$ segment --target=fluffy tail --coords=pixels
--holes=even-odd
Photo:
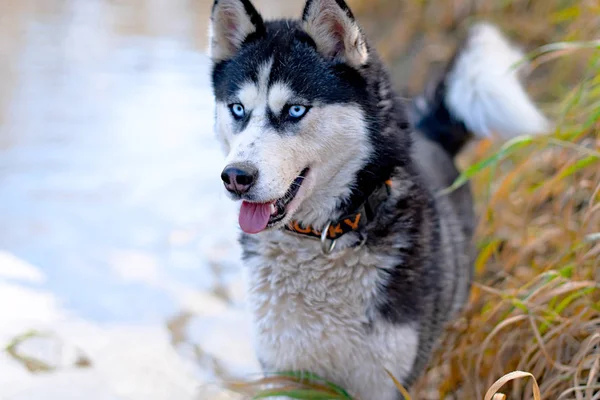
[[[519,79],[525,65],[515,69],[515,64],[523,59],[523,53],[512,45],[508,41],[495,26],[484,23],[473,26],[465,42],[454,57],[441,81],[436,84],[430,92],[415,100],[414,117],[416,127],[431,139],[438,142],[452,155],[456,155],[471,138],[486,138],[496,136],[506,139],[525,134],[541,134],[549,132],[550,124],[546,118],[538,109],[526,92]]]

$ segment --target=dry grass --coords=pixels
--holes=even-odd
[[[559,399],[600,400],[600,47],[598,42],[554,45],[536,53],[532,64],[533,82],[530,88],[556,122],[556,133],[547,137],[518,139],[499,149],[487,141],[475,144],[461,161],[465,174],[459,182],[472,181],[480,222],[476,237],[480,255],[476,262],[476,279],[469,304],[461,318],[450,326],[426,373],[411,392],[413,399],[501,399]],[[520,1],[443,1],[351,0],[359,17],[387,60],[392,64],[398,82],[411,82],[407,92],[416,93],[432,70],[429,66],[444,63],[455,47],[457,34],[471,21],[482,17],[496,23],[530,50],[554,42],[600,39],[600,1],[567,2],[556,0]],[[350,399],[320,380],[307,380],[305,376],[285,375],[242,386],[254,393],[275,383],[283,383],[278,389],[293,389],[299,399]]]
[[[590,45],[597,50],[585,50],[586,45],[546,45],[568,41],[600,39],[600,1],[533,1],[407,1],[379,0],[374,2],[355,0],[359,16],[365,22],[401,82],[411,82],[407,92],[416,93],[433,70],[429,66],[446,63],[466,25],[475,20],[486,19],[498,24],[517,41],[530,49],[545,45],[532,61],[533,82],[530,89],[538,99],[543,99],[546,110],[557,122],[558,129],[551,138],[522,139],[505,146],[500,153],[488,143],[479,144],[461,161],[472,182],[481,219],[476,238],[480,253],[476,266],[477,276],[470,303],[462,319],[451,326],[428,372],[413,391],[414,398],[450,398],[481,399],[494,381],[515,370],[528,371],[538,380],[541,399],[571,398],[584,399],[600,398],[600,292],[597,285],[600,279],[600,58],[597,42]],[[504,390],[514,399],[533,398],[533,380],[517,382]]]
[[[538,98],[547,99],[546,111],[555,118],[558,128],[554,135],[547,138],[521,138],[499,150],[488,143],[479,143],[462,161],[467,177],[472,178],[473,189],[477,200],[480,223],[476,238],[480,253],[476,265],[476,281],[469,305],[462,318],[450,327],[428,372],[413,390],[415,398],[450,398],[481,399],[496,380],[513,371],[528,371],[537,381],[542,399],[600,399],[600,150],[600,46],[596,43],[545,46],[531,63],[536,81],[532,88]],[[518,40],[529,45],[600,38],[600,3],[583,1],[560,7],[557,1],[511,1],[503,2],[479,1],[479,14],[498,22],[506,30],[519,32]],[[503,390],[512,399],[533,399],[535,381],[528,379],[507,385]],[[439,1],[419,2],[425,8]],[[527,21],[517,15],[527,9]],[[591,44],[596,51],[584,49]]]
[[[500,161],[487,143],[480,144],[473,153],[476,160],[482,159],[470,171],[477,170],[473,180],[481,220],[476,239],[480,250],[476,265],[477,277],[469,305],[462,319],[450,327],[429,371],[415,390],[416,398],[425,398],[431,387],[438,388],[434,398],[471,398],[480,399],[497,378],[514,370],[528,371],[537,379],[542,399],[599,399],[600,395],[600,244],[600,127],[599,120],[600,80],[597,73],[598,60],[593,61],[594,70],[571,95],[579,98],[578,105],[565,111],[561,127],[553,137],[522,140],[505,147],[506,151]],[[531,399],[533,391],[524,384],[512,384],[510,399]],[[496,161],[484,170],[479,170],[489,159]],[[586,92],[583,97],[576,93]]]
[[[13,360],[20,364],[32,374],[47,373],[56,371],[57,366],[21,351],[20,347],[31,340],[42,339],[51,342],[55,345],[62,347],[63,343],[57,336],[51,333],[32,330],[24,333],[12,339],[11,341],[4,349],[7,355]],[[72,367],[80,369],[92,367],[92,363],[88,356],[84,354],[85,353],[76,347],[77,357],[73,362]]]

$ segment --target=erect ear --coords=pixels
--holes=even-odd
[[[211,58],[216,62],[232,58],[240,49],[242,45],[248,36],[254,33],[260,33],[264,31],[264,23],[262,18],[249,0],[215,0],[212,11],[210,31],[211,40],[210,47]]]
[[[351,11],[344,0],[307,0],[303,14],[304,29],[312,38],[316,42],[319,52],[326,57],[332,59],[339,59],[355,67],[360,67],[368,61],[368,51],[364,36]]]

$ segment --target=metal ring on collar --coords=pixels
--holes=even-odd
[[[331,225],[331,222],[328,222],[326,226],[323,230],[321,234],[321,246],[322,252],[326,255],[328,255],[332,253],[336,246],[337,240],[331,240],[329,244],[327,244],[327,234]]]

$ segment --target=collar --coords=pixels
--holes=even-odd
[[[347,233],[359,231],[371,221],[372,221],[379,207],[390,195],[392,182],[391,179],[386,181],[373,191],[365,200],[354,212],[345,215],[336,221],[330,221],[322,231],[315,229],[311,225],[304,226],[297,221],[291,221],[285,228],[289,231],[301,235],[319,239],[323,242],[327,239],[331,240],[332,242],[328,252],[332,251],[336,241]]]

